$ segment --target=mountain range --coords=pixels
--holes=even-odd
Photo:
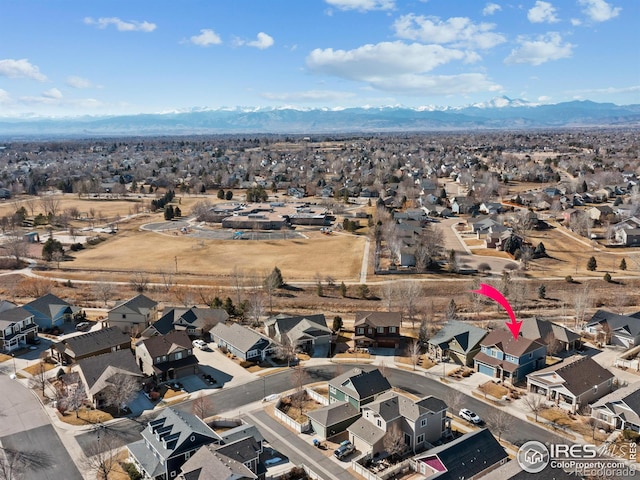
[[[583,127],[632,128],[640,126],[640,104],[621,106],[610,103],[598,103],[586,100],[542,105],[505,97],[497,97],[488,102],[462,107],[424,107],[418,108],[396,107],[372,107],[333,109],[262,108],[206,109],[194,109],[184,112],[111,116],[88,116],[53,118],[42,117],[30,118],[0,118],[0,137],[8,138],[23,137],[75,137],[228,134],[269,134],[356,133],[505,130],[575,128]]]

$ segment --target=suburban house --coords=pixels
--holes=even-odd
[[[180,468],[181,472],[177,478],[180,480],[208,480],[212,479],[221,480],[252,480],[259,477],[242,463],[224,455],[211,445],[205,445],[198,449]]]
[[[487,335],[488,331],[461,321],[455,320],[449,320],[438,333],[428,340],[428,347],[429,355],[438,360],[448,357],[454,360],[455,362],[465,366],[473,366],[473,358],[481,349],[480,344],[481,340]]]
[[[527,339],[536,340],[543,344],[547,345],[547,350],[551,355],[563,351],[570,351],[574,350],[579,346],[580,340],[580,335],[560,325],[536,317],[532,319],[528,319],[522,323],[521,328],[522,336]]]
[[[482,477],[509,461],[508,454],[487,428],[483,428],[466,434],[453,441],[429,450],[413,459],[412,463],[413,469],[427,479],[448,480],[473,479]],[[484,478],[491,478],[489,475]]]
[[[191,336],[200,337],[207,336],[211,328],[221,322],[226,322],[229,317],[228,313],[223,309],[203,308],[194,307],[188,308],[174,307],[176,308],[165,308],[163,316],[153,323],[141,333],[141,338],[148,338],[157,335],[164,335],[173,331],[184,330]]]
[[[364,405],[373,401],[381,394],[391,389],[391,385],[377,368],[368,372],[355,368],[347,372],[332,379],[328,382],[329,390],[329,402],[332,403],[346,401],[350,403],[358,410]]]
[[[612,391],[614,375],[590,357],[586,356],[575,355],[557,364],[542,369],[527,375],[527,391],[538,393],[545,396],[547,400],[555,402],[559,406],[569,410],[574,413],[591,402],[598,399]]]
[[[135,335],[139,334],[149,326],[157,317],[157,302],[141,294],[132,298],[117,305],[108,312],[107,317],[107,322],[108,326],[117,326],[124,331]]]
[[[123,332],[117,327],[108,327],[95,331],[89,332],[76,336],[67,338],[58,343],[52,344],[50,348],[52,358],[61,363],[73,363],[85,358],[119,350],[131,350],[131,339],[129,335]]]
[[[398,428],[402,433],[405,446],[414,452],[423,450],[432,446],[432,444],[441,439],[450,428],[450,420],[446,417],[447,405],[441,400],[432,396],[426,397],[419,400],[413,400],[401,394],[389,390],[362,408],[362,417],[354,423],[348,427],[349,439],[359,451],[372,455],[384,451],[383,440],[386,434],[392,428]]]
[[[321,439],[327,439],[346,430],[349,426],[361,417],[361,412],[352,403],[345,401],[339,401],[309,412],[305,414],[309,419],[311,426],[316,434]]]
[[[162,382],[196,374],[198,370],[198,361],[193,353],[192,342],[185,331],[175,331],[164,335],[151,337],[137,342],[135,350],[136,360],[140,369],[146,375],[153,376]]]
[[[632,315],[621,315],[603,310],[597,310],[587,324],[585,328],[587,332],[596,336],[596,340],[608,344],[621,346],[629,348],[640,344],[640,312]]]
[[[131,377],[140,385],[144,377],[137,365],[133,353],[128,349],[107,353],[83,359],[78,362],[78,371],[81,379],[84,385],[87,397],[92,403],[95,408],[102,408],[105,403],[105,398],[109,397],[110,390],[119,388],[124,377]]]
[[[8,302],[6,302],[7,309],[0,310],[0,351],[10,352],[19,348],[21,348],[34,341],[38,335],[38,327],[34,321],[34,315],[22,307],[18,307]]]
[[[620,240],[624,245],[629,247],[634,246],[640,246],[640,228],[635,228],[633,229],[620,229],[618,235]]]
[[[264,323],[266,334],[279,344],[288,343],[309,352],[318,347],[324,350],[328,353],[331,340],[331,329],[327,326],[324,314],[320,314],[304,316],[289,316],[282,314],[266,319]]]
[[[520,335],[516,341],[510,331],[501,329],[490,332],[481,342],[481,350],[474,358],[474,367],[476,371],[488,375],[493,378],[498,378],[515,384],[526,379],[526,375],[544,366],[546,359],[546,346],[538,341],[524,338]]]
[[[147,427],[141,432],[142,439],[127,445],[130,461],[146,479],[165,480],[176,478],[185,462],[203,446],[214,443],[220,443],[221,439],[214,431],[195,415],[169,407],[161,412],[157,418],[149,422]]]
[[[361,346],[368,347],[393,348],[399,348],[401,343],[400,331],[402,316],[401,312],[385,312],[357,311],[355,315],[355,334],[354,338],[356,348]]]
[[[242,360],[251,361],[264,361],[268,353],[270,353],[274,346],[270,339],[262,335],[255,331],[235,323],[227,324],[223,323],[219,323],[211,329],[210,334],[213,341],[217,344],[219,348],[225,348],[226,350]]]
[[[26,304],[22,307],[34,315],[34,321],[38,326],[40,330],[48,330],[56,327],[61,327],[64,322],[70,322],[73,318],[74,314],[78,313],[81,309],[76,307],[54,295],[49,293]]]
[[[608,394],[591,405],[591,417],[597,420],[602,424],[606,424],[615,429],[623,430],[628,429],[636,432],[640,432],[640,382],[633,383]]]

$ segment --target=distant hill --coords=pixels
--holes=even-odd
[[[498,97],[488,102],[465,107],[451,108],[424,107],[420,108],[389,107],[373,108],[350,108],[338,110],[320,109],[267,108],[259,109],[204,109],[186,112],[116,116],[90,116],[59,118],[0,118],[0,137],[33,136],[37,137],[138,136],[163,135],[280,133],[285,134],[378,132],[397,132],[532,129],[585,127],[640,127],[640,105],[619,106],[611,103],[597,103],[589,101],[575,101],[556,104],[538,105],[505,97]]]

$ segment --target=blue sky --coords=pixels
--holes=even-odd
[[[640,0],[530,0],[517,2],[469,0],[145,0],[0,0],[0,117],[30,115],[68,116],[181,111],[194,108],[269,107],[334,108],[360,106],[460,106],[489,100],[502,95],[546,104],[581,99],[620,104],[640,103]]]

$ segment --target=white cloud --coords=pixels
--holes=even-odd
[[[556,15],[556,9],[551,3],[539,0],[537,0],[534,7],[529,10],[527,16],[530,22],[535,23],[555,23],[559,21]]]
[[[474,24],[468,17],[453,17],[443,22],[439,17],[428,17],[409,14],[401,17],[395,21],[393,27],[398,37],[407,39],[440,44],[450,44],[455,47],[466,47],[488,49],[506,41],[504,35],[490,31],[495,28],[495,24],[485,23]]]
[[[570,20],[572,26],[580,26],[582,23],[581,19],[573,18]]]
[[[103,17],[96,19],[89,17],[84,17],[84,23],[88,25],[94,25],[101,29],[105,29],[110,25],[114,25],[118,31],[139,31],[148,33],[153,31],[157,28],[156,24],[145,21],[124,21],[117,17]]]
[[[90,80],[77,76],[69,76],[66,80],[67,85],[73,88],[82,89],[91,88],[94,86]]]
[[[542,95],[544,96],[539,96],[537,99],[538,102],[543,103],[547,103],[551,102],[552,98],[552,97]]]
[[[584,7],[583,11],[592,21],[599,22],[603,22],[618,16],[622,9],[619,7],[613,7],[604,0],[578,0],[578,3]]]
[[[311,52],[306,60],[308,68],[313,71],[355,81],[365,82],[375,89],[410,94],[431,94],[466,93],[474,91],[483,91],[500,88],[483,75],[474,73],[449,76],[434,76],[425,74],[441,65],[454,61],[464,61],[469,59],[469,53],[460,50],[450,49],[439,45],[407,44],[399,41],[365,45],[353,50],[316,49]]]
[[[56,88],[52,88],[42,93],[42,96],[46,98],[51,99],[57,100],[62,99],[63,96],[61,91]]]
[[[260,49],[266,49],[270,47],[274,44],[274,39],[267,34],[263,32],[259,32],[257,35],[257,39],[253,41],[247,42],[246,45]]]
[[[199,35],[191,36],[190,38],[190,42],[196,45],[202,46],[217,45],[222,43],[220,36],[210,29],[201,29]]]
[[[549,61],[571,57],[574,45],[567,43],[562,44],[562,37],[556,32],[550,32],[544,35],[541,35],[532,40],[525,36],[518,36],[517,43],[521,46],[512,50],[509,56],[505,59],[505,63],[510,64],[515,64],[526,63],[537,66]]]
[[[40,72],[38,67],[30,63],[28,59],[22,59],[18,60],[12,59],[4,59],[0,61],[0,76],[4,76],[10,78],[30,78],[42,82],[47,81],[47,77]]]
[[[395,0],[324,0],[329,4],[341,10],[356,10],[364,12],[374,10],[391,10],[395,8]]]
[[[576,93],[584,95],[605,94],[611,95],[614,94],[620,94],[640,92],[640,85],[634,85],[627,87],[612,87],[600,88],[584,89],[575,91]]]
[[[292,102],[307,102],[311,101],[316,102],[323,102],[340,101],[355,97],[355,93],[327,90],[308,90],[310,91],[296,92],[275,93],[269,92],[265,92],[261,96],[269,100]]]
[[[11,98],[8,92],[2,89],[0,89],[0,104],[7,104],[11,102]]]
[[[483,10],[482,9],[482,14],[485,16],[490,16],[494,14],[498,11],[502,10],[502,8],[499,4],[493,3],[487,3]]]
[[[368,44],[353,50],[314,49],[306,59],[308,67],[314,71],[357,80],[366,80],[399,74],[427,72],[438,66],[454,60],[461,60],[465,58],[465,53],[459,50],[445,48],[439,45],[407,44],[398,41],[394,42],[384,42],[376,44]]]

